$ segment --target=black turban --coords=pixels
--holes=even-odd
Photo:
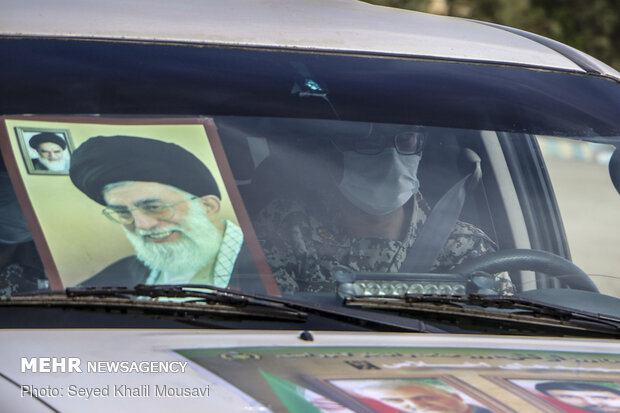
[[[33,149],[38,150],[38,146],[42,143],[49,142],[54,143],[60,146],[63,150],[66,148],[66,144],[65,140],[58,136],[57,134],[49,132],[44,132],[39,134],[32,136],[30,140],[29,139],[29,144]]]
[[[155,182],[169,185],[199,197],[207,195],[214,195],[220,198],[220,193],[214,178],[208,168],[195,156],[178,145],[147,138],[116,135],[91,137],[77,148],[72,155],[70,167],[70,177],[75,186],[96,202],[105,205],[102,191],[106,185],[123,181],[136,181]]]

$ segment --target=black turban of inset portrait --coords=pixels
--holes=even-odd
[[[96,202],[105,206],[102,190],[106,185],[123,181],[134,181],[155,182],[172,186],[196,196],[214,195],[220,198],[220,193],[216,182],[208,168],[194,155],[177,145],[147,138],[117,135],[91,137],[75,150],[71,159],[70,170],[70,177],[75,186]]]
[[[49,132],[44,132],[39,134],[32,136],[30,140],[29,139],[29,144],[33,149],[38,150],[39,145],[43,143],[48,142],[54,143],[61,147],[63,150],[66,148],[66,144],[65,140],[58,136],[57,134]]]

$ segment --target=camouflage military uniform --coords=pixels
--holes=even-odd
[[[13,294],[45,289],[49,289],[49,284],[33,242],[32,241],[19,245],[9,260],[11,262],[0,269],[0,296],[9,296]]]
[[[418,192],[406,210],[412,211],[407,233],[403,241],[379,238],[355,238],[340,224],[342,220],[337,208],[331,209],[312,203],[312,207],[293,200],[277,199],[268,204],[259,214],[254,223],[256,231],[279,288],[284,292],[304,291],[308,292],[335,291],[335,282],[331,275],[331,269],[338,265],[346,265],[356,271],[365,272],[399,272],[407,254],[431,210]],[[470,224],[458,221],[448,240],[431,269],[434,273],[445,271],[464,261],[496,250],[496,245],[484,232]],[[510,292],[512,286],[506,274],[500,281],[506,283],[502,290]]]

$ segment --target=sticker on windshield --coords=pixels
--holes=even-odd
[[[212,119],[162,119],[24,117],[6,117],[2,145],[4,160],[44,265],[52,289],[74,286],[132,286],[138,284],[197,284],[259,292],[278,293],[246,212]]]

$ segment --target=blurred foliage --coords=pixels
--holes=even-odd
[[[363,0],[369,3],[393,7],[475,19],[514,27],[545,36],[572,46],[593,56],[620,71],[620,0]]]

